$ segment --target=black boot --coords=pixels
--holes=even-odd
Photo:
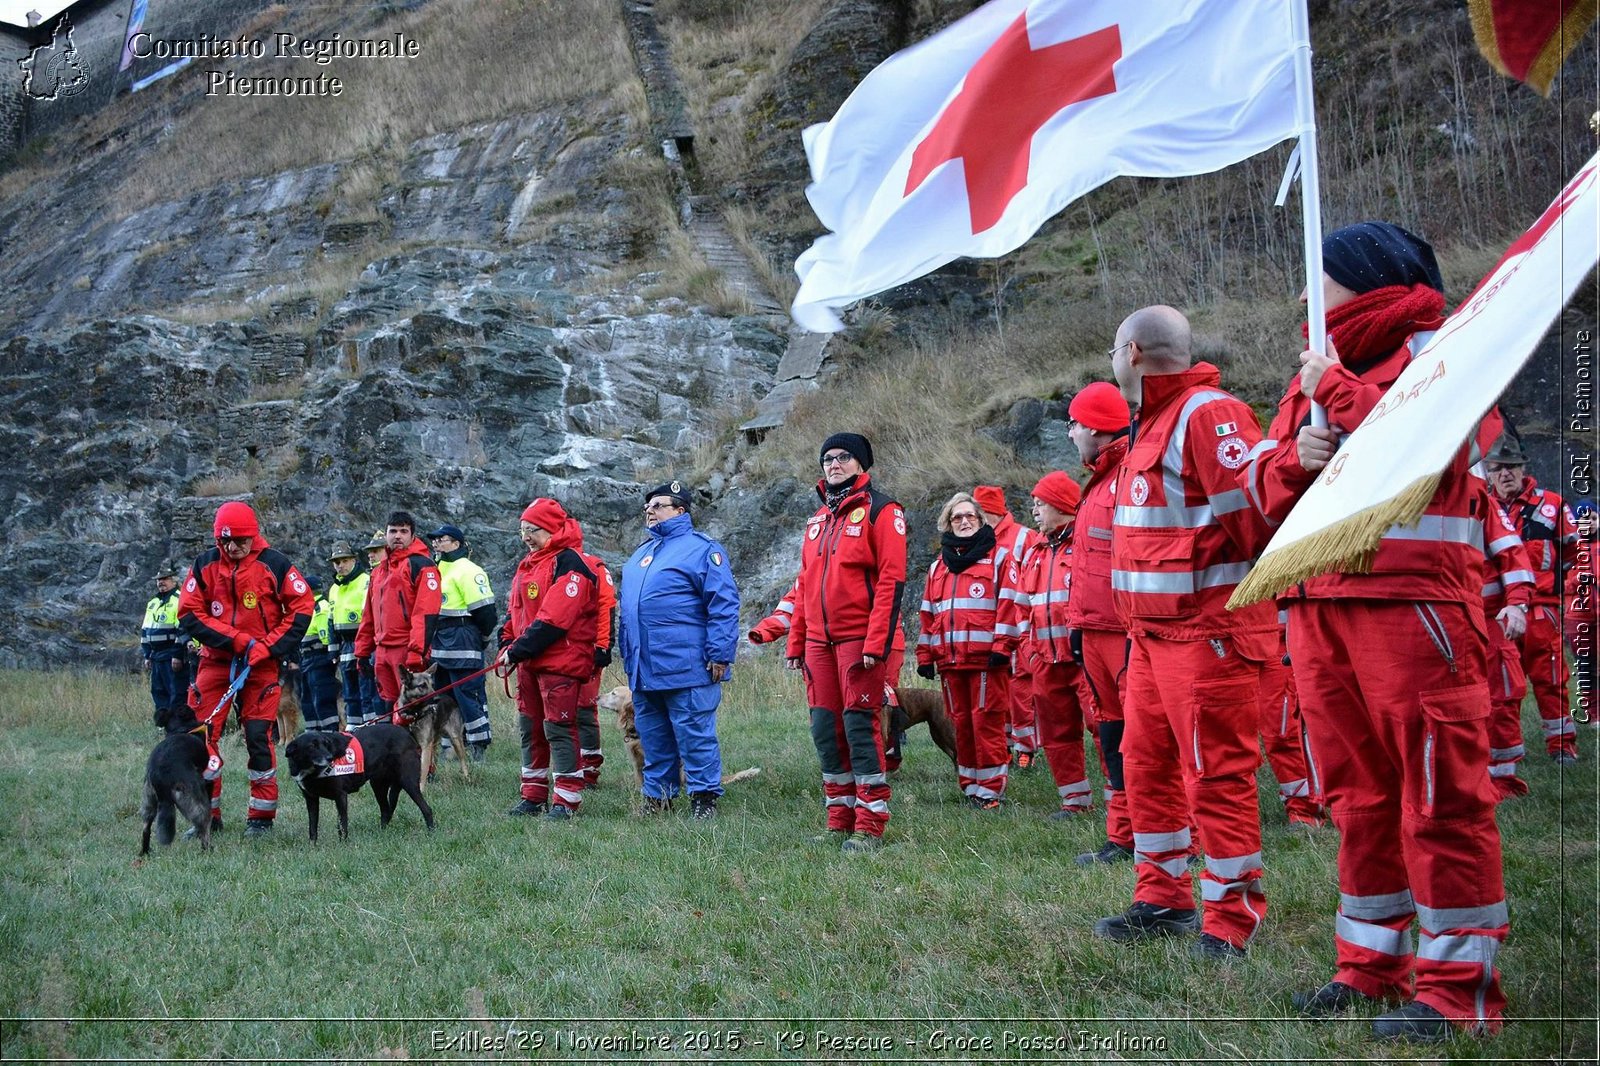
[[[709,792],[695,792],[690,794],[691,808],[691,816],[696,820],[713,820],[717,815],[717,795]]]

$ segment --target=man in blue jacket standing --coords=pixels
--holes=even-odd
[[[714,818],[723,775],[715,722],[723,683],[729,678],[740,635],[738,593],[723,546],[693,528],[688,490],[676,480],[647,492],[645,518],[649,538],[636,550],[621,572],[619,647],[633,697],[636,724],[645,761],[643,779],[645,811],[666,812],[678,790],[681,765],[694,818]]]

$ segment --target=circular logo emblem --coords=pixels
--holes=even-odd
[[[1149,486],[1144,476],[1140,474],[1135,476],[1130,485],[1130,498],[1134,505],[1143,505],[1149,497]]]
[[[1114,499],[1117,487],[1117,481],[1114,477],[1109,483],[1109,491]]]
[[[210,604],[209,609],[211,614],[215,617],[220,617],[223,612],[223,605],[218,601],[213,600]]]
[[[227,538],[231,537],[231,527],[227,526],[224,526],[220,528],[219,537],[223,538]]]
[[[982,583],[974,582],[969,587],[969,596],[976,598],[982,598],[985,594],[985,588]]]
[[[639,565],[643,568],[648,568],[653,561],[653,555],[645,555],[640,561]]]
[[[847,517],[848,521],[852,523],[859,523],[866,515],[866,510],[862,507],[857,507],[851,511]]]
[[[254,610],[257,606],[259,601],[255,591],[246,591],[241,598],[241,603],[244,608]]]
[[[811,525],[807,534],[808,539],[813,540],[819,536],[821,528],[820,525]]]
[[[674,494],[680,494],[682,491],[681,483],[675,480],[670,483],[670,491]]]
[[[1244,463],[1249,450],[1242,438],[1235,436],[1221,441],[1217,448],[1217,456],[1219,463],[1230,470],[1239,468]]]
[[[291,586],[297,594],[304,594],[307,590],[307,584],[300,578],[296,576]]]
[[[906,526],[903,518],[896,517],[893,523],[896,532],[902,536],[906,534]]]
[[[1553,504],[1547,503],[1540,507],[1540,513],[1547,518],[1554,518],[1556,514],[1556,508]]]
[[[185,591],[192,592],[196,590],[197,586],[196,580],[192,576],[185,582]]]
[[[578,595],[579,587],[577,580],[574,578],[569,581],[564,593],[570,598],[574,598]]]
[[[430,591],[437,591],[439,587],[437,579],[433,575],[429,575],[426,582]]]
[[[537,584],[530,581],[527,587],[526,594],[527,598],[531,600],[537,598],[539,591]]]

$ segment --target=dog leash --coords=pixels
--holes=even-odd
[[[414,707],[424,706],[440,695],[477,678],[485,675],[494,670],[498,664],[496,660],[482,669],[457,680],[442,688],[438,688],[426,696],[395,708],[391,713],[391,722],[396,725],[404,726],[415,720],[415,716],[407,717],[405,713]]]
[[[255,641],[251,640],[243,653],[234,657],[230,665],[230,685],[215,708],[202,724],[207,730],[214,719],[228,708],[242,689],[250,673],[251,668],[248,662],[248,654]],[[240,667],[241,659],[245,664]]]

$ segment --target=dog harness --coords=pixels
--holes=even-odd
[[[333,777],[355,775],[364,773],[364,752],[359,740],[349,733],[342,734],[349,739],[349,743],[344,755],[321,771],[319,777]]]

